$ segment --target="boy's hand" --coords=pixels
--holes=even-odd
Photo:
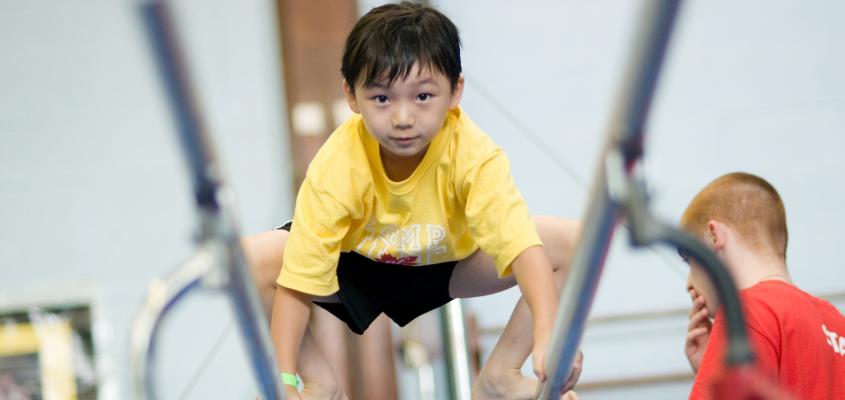
[[[287,385],[283,385],[283,389],[284,389],[286,393],[286,399],[291,400],[302,400],[302,398],[298,391],[292,387]],[[257,396],[255,400],[261,400],[261,396]]]
[[[709,318],[709,314],[704,297],[697,293],[690,287],[689,292],[693,303],[689,315],[688,331],[685,343],[685,353],[690,365],[694,372],[697,372],[707,345],[712,327],[712,324]]]
[[[572,392],[571,389],[573,389],[579,378],[582,370],[583,362],[583,352],[579,350],[579,352],[575,359],[573,363],[571,372],[569,377],[567,381],[563,387],[563,391],[568,391],[574,395],[575,392]],[[577,399],[577,396],[573,398]]]
[[[284,386],[286,390],[286,398],[289,400],[302,400],[302,397],[296,389],[288,385],[284,385]]]
[[[535,374],[542,383],[547,379],[546,372],[544,367],[545,363],[544,361],[546,353],[548,350],[548,340],[538,340],[535,344],[532,350],[533,370]],[[583,363],[583,352],[579,350],[577,355],[573,362],[570,374],[567,380],[562,387],[562,392],[570,391],[576,384],[581,374]]]
[[[535,339],[532,351],[532,360],[533,372],[540,382],[545,382],[546,378],[544,366],[544,362],[547,349],[548,349],[549,339],[547,338]]]

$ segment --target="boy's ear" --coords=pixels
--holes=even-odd
[[[351,110],[355,113],[360,113],[358,105],[357,100],[351,88],[345,78],[342,83],[342,87],[346,97],[346,100]]]
[[[716,252],[723,250],[728,239],[729,232],[727,226],[715,220],[709,220],[707,223],[707,237],[708,243],[713,249]]]
[[[456,108],[459,106],[462,96],[464,87],[465,79],[463,74],[461,73],[452,91],[450,100],[450,104],[449,108],[452,109]]]

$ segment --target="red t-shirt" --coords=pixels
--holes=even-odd
[[[762,282],[739,293],[745,314],[748,335],[756,356],[757,368],[777,379],[781,386],[799,399],[845,399],[845,317],[830,303],[812,296],[785,282],[773,280]],[[726,336],[723,312],[719,310],[716,315],[710,337],[690,395],[690,399],[711,399],[710,386],[724,371],[724,350],[726,346]]]

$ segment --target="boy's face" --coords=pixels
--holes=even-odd
[[[355,112],[361,114],[365,125],[370,134],[379,142],[384,158],[421,160],[429,144],[443,126],[448,111],[457,107],[461,98],[463,86],[463,75],[453,90],[447,77],[438,71],[427,68],[420,69],[419,65],[415,63],[406,79],[398,78],[391,85],[379,84],[368,86],[356,84],[354,95],[345,81],[344,88],[350,108]]]
[[[704,297],[705,303],[710,317],[713,318],[719,306],[719,300],[711,283],[704,270],[698,265],[696,261],[690,260],[689,263],[690,271],[688,278],[687,287],[689,291],[690,287],[696,294]]]
[[[713,318],[720,304],[716,291],[703,267],[695,259],[691,258],[687,255],[683,255],[682,257],[689,267],[689,271],[687,283],[687,290],[692,289],[696,294],[704,297],[705,303],[711,318]],[[719,251],[720,245],[714,244],[714,240],[704,233],[691,231],[686,229],[710,250],[716,253],[717,257],[722,257]]]

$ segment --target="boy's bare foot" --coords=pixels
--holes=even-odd
[[[530,378],[522,375],[520,370],[510,369],[498,372],[492,372],[483,368],[476,380],[472,389],[472,400],[492,400],[497,399],[520,400],[532,400],[536,398],[539,388],[537,379]],[[578,400],[577,396],[574,391],[569,391],[560,397],[563,400]]]
[[[535,397],[539,381],[523,376],[519,370],[513,369],[504,370],[497,372],[493,372],[483,367],[472,388],[472,400],[479,400],[508,399],[532,399]]]
[[[520,369],[491,367],[491,364],[486,364],[481,370],[472,388],[472,400],[501,399],[534,399],[538,393],[539,383],[537,379],[530,378],[522,375]],[[563,389],[568,391],[562,395],[561,400],[578,400],[577,395],[571,390],[579,379],[583,365],[584,354],[579,350],[573,364],[572,371]]]

